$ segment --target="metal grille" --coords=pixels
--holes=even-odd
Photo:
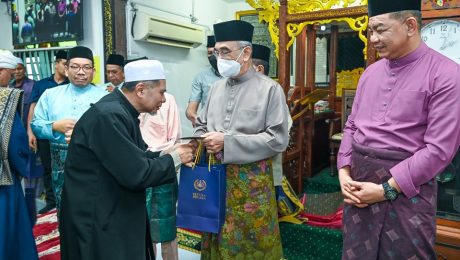
[[[49,48],[45,49],[37,49],[13,50],[14,54],[22,59],[26,68],[27,74],[28,77],[36,81],[46,77],[48,77],[54,73],[54,66],[53,66],[55,54],[62,49],[66,50],[68,48]]]

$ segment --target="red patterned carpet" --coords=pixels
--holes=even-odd
[[[56,209],[45,214],[39,215],[36,223],[33,229],[33,232],[35,239],[40,260],[60,260],[60,245],[57,218]]]

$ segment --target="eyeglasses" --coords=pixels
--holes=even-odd
[[[239,48],[234,50],[225,49],[219,50],[215,49],[213,52],[214,56],[219,57],[219,56],[224,57],[228,57],[231,52],[237,51],[242,49],[243,48]]]
[[[87,73],[92,72],[94,67],[93,67],[89,65],[80,66],[75,64],[73,64],[68,67],[69,69],[70,70],[74,72],[79,72],[81,68],[83,71],[83,72]]]

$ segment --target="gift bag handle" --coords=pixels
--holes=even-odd
[[[195,153],[195,159],[193,164],[192,169],[194,169],[196,165],[200,162],[205,163],[205,161],[201,161],[204,148],[203,150],[202,140],[198,140],[198,145],[197,149]],[[208,171],[211,171],[211,165],[217,164],[216,163],[216,158],[214,154],[209,154],[208,161]]]

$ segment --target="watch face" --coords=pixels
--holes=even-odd
[[[431,48],[439,52],[449,58],[460,64],[460,23],[452,20],[437,20],[439,21],[432,22],[423,27],[421,31],[422,40]]]

